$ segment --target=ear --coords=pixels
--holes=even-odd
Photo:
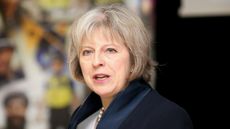
[[[134,64],[131,64],[130,68],[130,72],[131,74],[134,70]]]

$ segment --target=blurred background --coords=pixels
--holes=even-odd
[[[67,58],[68,42],[68,37],[69,29],[73,21],[78,18],[87,11],[97,6],[115,3],[122,3],[142,18],[150,33],[152,33],[153,21],[152,13],[154,5],[154,0],[0,0],[0,129],[65,129],[71,114],[85,98],[90,91],[82,84],[73,80],[68,70]]]
[[[194,125],[194,129],[212,127],[221,128],[225,122],[221,118],[225,113],[227,93],[228,90],[222,90],[226,84],[223,76],[227,68],[228,50],[226,46],[230,41],[229,35],[230,25],[230,0],[123,0],[0,0],[0,129],[64,129],[73,110],[82,102],[90,91],[82,84],[73,80],[68,70],[66,53],[68,49],[68,34],[71,23],[87,11],[95,6],[116,3],[122,3],[141,17],[149,31],[153,37],[153,49],[154,57],[160,65],[156,68],[157,74],[155,81],[155,87],[157,91],[167,98],[175,102],[181,106],[189,113]]]

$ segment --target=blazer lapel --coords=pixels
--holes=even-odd
[[[147,83],[146,83],[141,79],[137,79],[139,80],[132,81],[127,88],[119,93],[112,102],[108,108],[105,112],[102,118],[97,127],[97,129],[118,129],[119,127],[133,111],[142,100],[151,90]]]
[[[76,129],[77,125],[89,116],[101,108],[99,107],[102,107],[102,104],[99,96],[96,94],[92,92],[87,98],[83,104],[79,107],[73,115],[71,119],[70,126],[71,128],[69,129]]]
[[[138,79],[131,82],[130,83],[127,88],[120,92],[111,103],[107,109],[104,113],[99,123],[98,124],[97,129],[118,129],[119,127],[133,111],[137,106],[143,99],[151,90],[150,86],[142,79]],[[93,92],[92,92],[86,100],[78,109],[73,115],[70,124],[70,128],[68,129],[76,129],[77,125],[89,116],[98,110],[102,107],[102,104],[99,96]]]

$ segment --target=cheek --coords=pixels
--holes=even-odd
[[[89,69],[89,67],[87,66],[90,66],[86,64],[88,63],[80,61],[80,66],[83,76],[87,73],[88,73]]]
[[[117,60],[117,61],[113,63],[113,67],[116,74],[117,72],[119,75],[120,77],[120,74],[118,73],[120,73],[124,76],[128,76],[129,74],[130,67],[130,63],[129,58],[123,58],[119,60]],[[119,70],[120,72],[118,72]]]

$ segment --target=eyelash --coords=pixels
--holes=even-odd
[[[92,50],[83,50],[82,53],[83,56],[87,56],[92,53]],[[106,52],[111,53],[118,53],[116,52],[118,51],[113,48],[108,48],[107,47]]]
[[[82,50],[82,55],[85,56],[89,55],[89,54],[93,52],[90,50],[84,50],[83,52]]]
[[[113,48],[107,48],[106,51],[110,53],[118,53],[116,52],[118,51]]]

